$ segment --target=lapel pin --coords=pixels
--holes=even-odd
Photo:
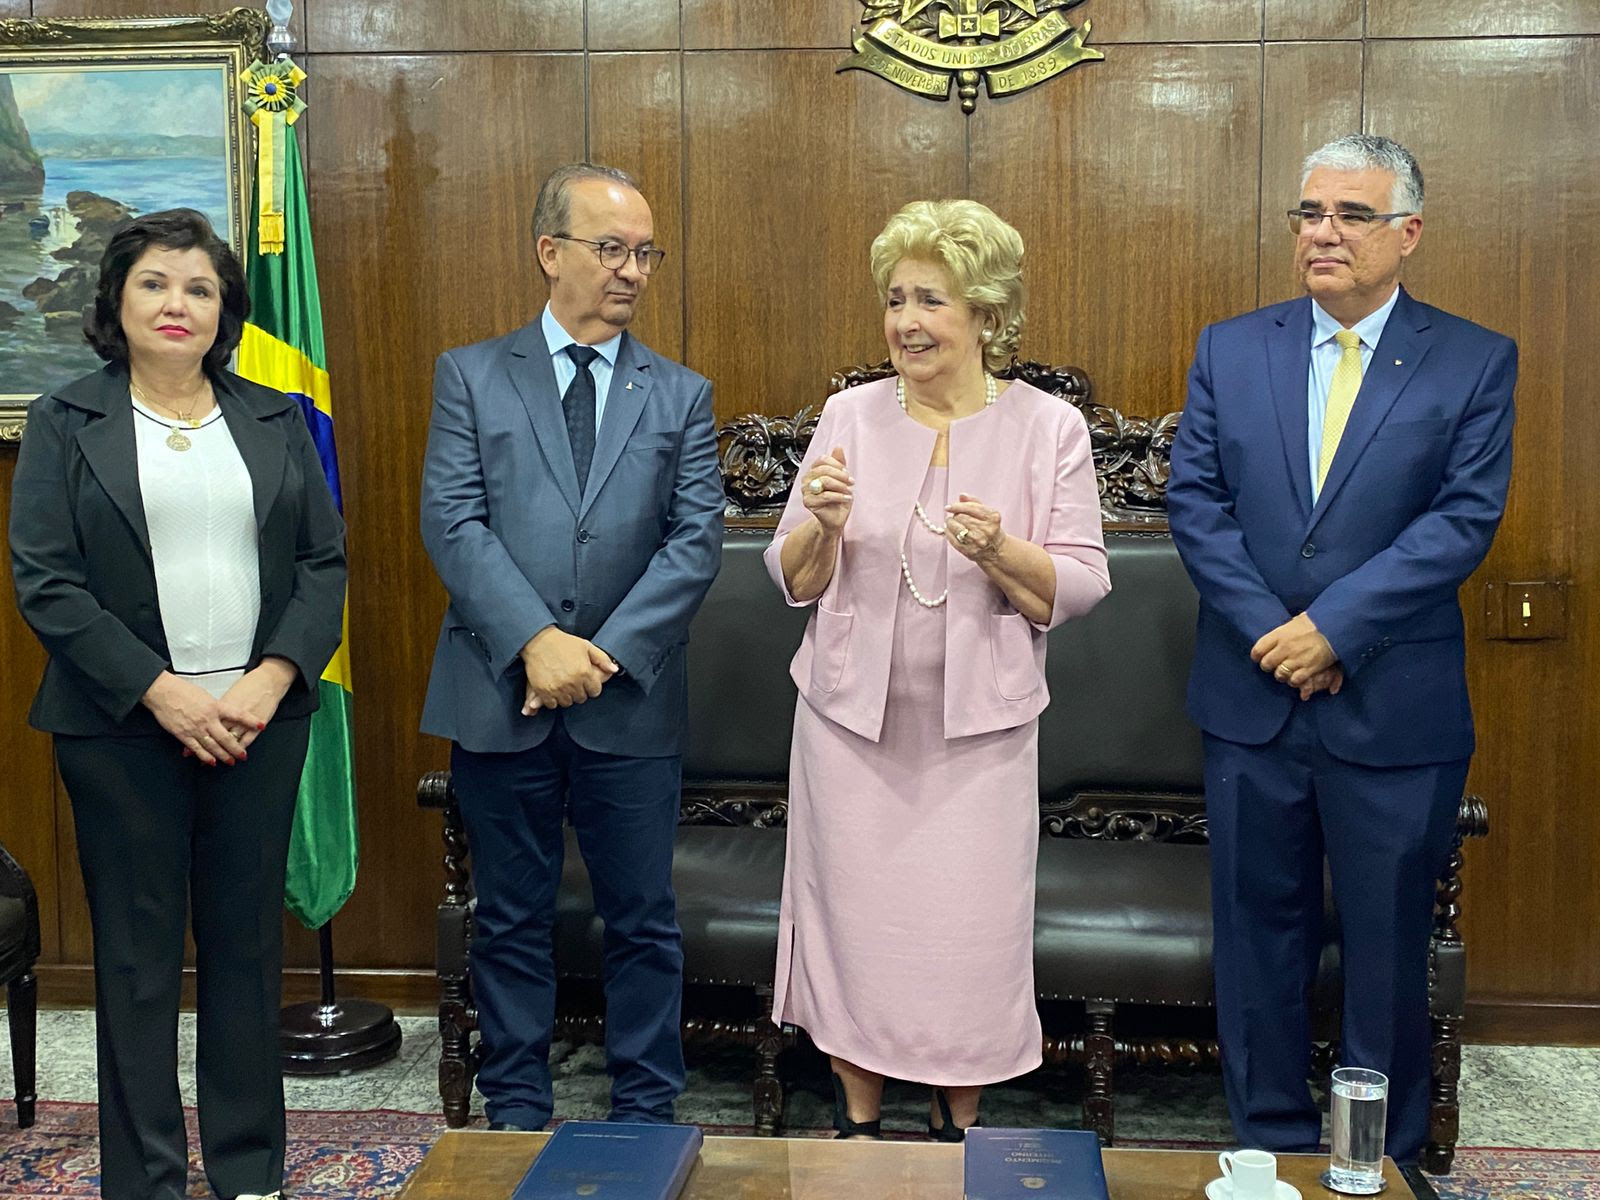
[[[1403,365],[1402,360],[1400,359],[1394,359],[1394,365],[1398,367]]]
[[[625,385],[625,390],[633,390],[633,385],[632,381],[628,381]],[[1396,365],[1399,365],[1398,359]]]

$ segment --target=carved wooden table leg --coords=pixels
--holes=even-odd
[[[1095,1132],[1104,1145],[1112,1145],[1114,1141],[1114,1075],[1115,1045],[1113,1029],[1114,1004],[1106,1001],[1089,1001],[1086,1007],[1087,1029],[1085,1040],[1086,1092],[1083,1105],[1084,1127]]]

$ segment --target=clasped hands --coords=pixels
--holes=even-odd
[[[836,446],[830,453],[818,458],[798,483],[803,504],[830,538],[840,536],[853,506],[853,478],[846,468],[844,448]],[[980,565],[998,556],[1006,540],[999,512],[963,491],[956,503],[946,506],[944,527],[946,540],[962,555]]]
[[[219,699],[193,682],[163,670],[140,699],[161,726],[182,744],[184,757],[192,756],[207,766],[215,766],[219,760],[230,766],[247,760],[247,750],[272,719],[281,700],[299,672],[288,660],[269,656],[234,683]]]
[[[543,708],[570,707],[600,695],[604,684],[618,672],[619,666],[607,653],[585,639],[565,632],[553,625],[541,629],[519,652],[525,675],[525,696],[521,711],[523,716],[533,716]]]
[[[1307,700],[1317,693],[1325,690],[1336,696],[1342,688],[1344,676],[1333,648],[1305,613],[1301,613],[1267,633],[1256,642],[1251,651],[1251,659],[1277,681],[1298,690],[1301,700]]]

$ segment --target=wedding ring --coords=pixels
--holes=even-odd
[[[1287,664],[1281,664],[1276,671],[1276,675],[1278,679],[1286,681],[1291,677],[1292,672]]]
[[[820,495],[824,488],[824,483],[822,477],[813,477],[807,485],[808,490],[814,495]]]
[[[969,532],[965,529],[961,529],[956,532],[956,540],[960,543],[964,545],[969,541]]]

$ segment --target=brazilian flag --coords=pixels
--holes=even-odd
[[[293,121],[305,107],[292,94],[304,76],[287,58],[270,65],[255,64],[246,78],[254,95],[264,102],[252,109],[259,149],[252,217],[245,261],[252,311],[238,353],[238,371],[245,377],[283,392],[299,404],[309,427],[336,504],[343,510],[317,278],[305,183]],[[300,783],[288,863],[286,906],[306,927],[316,929],[333,917],[353,891],[359,859],[352,752],[352,696],[348,650],[348,605],[346,601],[343,641],[319,681],[320,707],[312,718],[309,751]]]

